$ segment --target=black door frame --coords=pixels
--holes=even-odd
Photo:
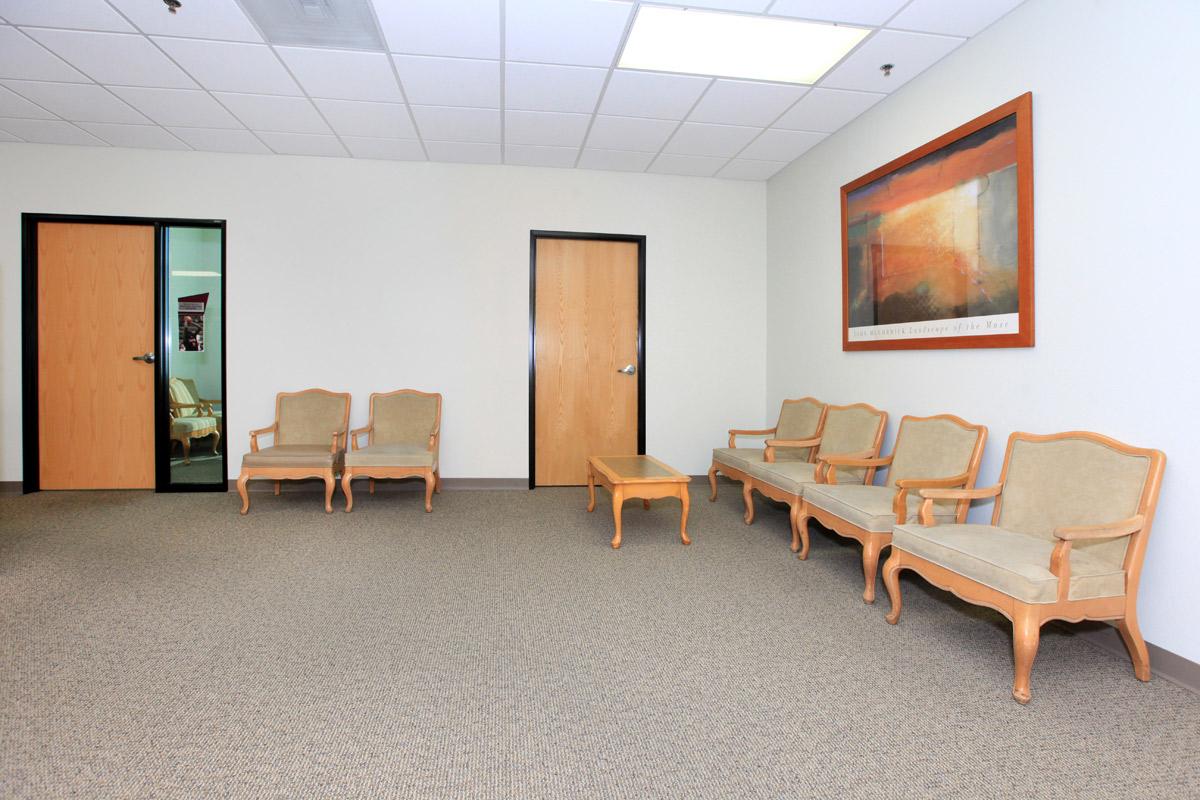
[[[228,480],[222,480],[220,484],[170,484],[170,438],[167,434],[169,419],[167,400],[169,315],[167,292],[167,261],[165,229],[169,227],[192,227],[218,229],[222,232],[221,259],[221,406],[227,432],[226,387],[226,220],[207,220],[154,217],[109,216],[37,213],[22,213],[22,285],[21,289],[22,339],[23,468],[22,489],[25,494],[40,491],[40,455],[38,397],[38,224],[42,222],[147,226],[154,228],[155,271],[154,288],[155,361],[154,366],[155,492],[199,492],[228,491]],[[222,450],[222,476],[228,475],[228,446]]]
[[[535,448],[536,426],[536,343],[535,339],[537,268],[537,242],[541,239],[562,239],[629,242],[638,245],[638,259],[637,406],[638,415],[637,450],[638,455],[645,454],[645,429],[646,305],[646,235],[641,235],[531,230],[530,235],[529,351],[528,356],[529,384],[528,450],[529,456],[529,489],[536,489],[536,452]]]

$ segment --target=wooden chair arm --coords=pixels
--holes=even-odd
[[[740,435],[755,436],[775,434],[777,428],[761,429],[756,430],[746,429],[728,429],[729,436],[728,447],[732,448],[736,448],[736,437]]]
[[[1110,523],[1092,526],[1070,526],[1057,528],[1052,532],[1059,540],[1051,553],[1049,569],[1059,580],[1057,595],[1058,602],[1067,601],[1070,587],[1070,555],[1073,542],[1079,540],[1094,540],[1116,538],[1131,535],[1141,530],[1145,523],[1145,518],[1141,514],[1133,517]]]
[[[349,433],[349,438],[351,449],[355,451],[359,449],[358,437],[364,434],[369,434],[373,427],[369,425],[360,428],[351,430]]]
[[[332,432],[332,437],[330,453],[332,454],[336,454],[338,450],[338,443],[340,438],[343,439],[346,437],[346,430],[336,430]]]
[[[899,490],[893,501],[893,510],[897,517],[897,524],[904,524],[907,520],[907,503],[910,489],[923,489],[948,488],[959,487],[966,483],[970,477],[968,473],[962,473],[958,475],[941,478],[911,478],[898,480],[895,485]]]
[[[873,458],[869,457],[858,457],[851,455],[840,455],[833,454],[826,456],[820,456],[818,461],[823,461],[828,463],[832,466],[865,467],[872,467],[887,466],[891,464],[893,459],[892,455],[884,457]]]
[[[775,447],[814,447],[820,444],[821,436],[808,439],[798,440],[770,439],[765,441],[764,459],[768,462],[775,462]]]
[[[818,461],[814,476],[816,483],[837,484],[836,473],[836,467],[840,461],[845,466],[850,466],[857,462],[865,462],[874,460],[875,453],[872,449],[852,453],[830,454],[818,456]],[[871,464],[864,464],[865,467]]]
[[[919,488],[919,493],[923,500],[920,512],[920,520],[923,526],[929,527],[936,524],[933,514],[933,504],[935,500],[944,499],[965,500],[982,499],[999,496],[1004,486],[1000,484],[989,487],[967,489],[963,488]]]
[[[440,435],[440,431],[436,428],[430,435],[428,445],[428,451],[433,452],[437,448]]]
[[[259,446],[257,438],[260,435],[269,433],[273,435],[276,433],[277,427],[277,423],[274,423],[270,426],[249,431],[250,439],[251,452],[259,452]]]

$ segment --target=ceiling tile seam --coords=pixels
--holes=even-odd
[[[625,26],[607,71],[599,94],[591,114],[583,136],[580,142],[572,168],[578,168],[595,122],[601,105],[624,50],[633,25],[641,6],[640,2],[634,2],[631,6],[631,10],[627,18]]]
[[[57,120],[69,122],[71,121],[37,102],[26,96],[19,91],[8,84],[8,81],[20,80],[22,79],[4,79],[0,84],[6,89],[22,99],[49,114],[53,120]],[[14,117],[6,117],[13,119],[39,119],[34,117],[27,118],[25,117],[16,116]],[[40,81],[38,83],[58,83],[60,82]],[[73,84],[76,85],[90,85],[88,84]]]
[[[776,117],[772,120],[757,134],[730,158],[730,161],[737,159],[744,151],[750,147],[768,131],[772,129],[780,120],[789,113],[810,94],[814,87],[810,87],[807,91],[795,100]],[[825,133],[826,138],[830,135],[828,132],[812,131],[797,131],[795,132],[816,133]],[[720,168],[723,170],[730,164],[727,163]]]
[[[0,120],[0,130],[17,140],[17,143],[33,143],[28,141],[28,140],[13,133],[3,126],[2,120]],[[0,142],[0,144],[10,144],[13,142]]]
[[[314,101],[306,87],[302,84],[285,61],[278,53],[275,45],[268,45],[283,68],[299,88],[304,98],[308,100],[310,106],[326,125],[330,134],[305,134],[309,135],[332,135],[337,140],[339,145],[343,150],[346,157],[353,157],[351,152],[334,127],[329,121],[324,113]],[[278,152],[267,142],[261,139],[255,131],[251,129],[257,138],[273,152]],[[300,132],[294,131],[289,132],[278,131],[274,133],[287,133],[291,135],[300,135]],[[404,98],[402,86],[401,94]]]
[[[94,85],[99,83],[94,78],[69,62],[61,56],[24,31],[21,27],[13,26],[13,30],[23,37],[30,43],[43,51],[52,58],[57,60],[70,69],[82,76],[89,82]],[[70,83],[80,83],[77,81],[45,81],[47,82]]]
[[[656,163],[658,158],[662,155],[666,148],[685,123],[685,120],[693,113],[695,109],[704,98],[716,82],[716,78],[711,78],[708,84],[700,94],[688,110],[678,122],[675,128],[660,147],[653,158],[641,172],[648,172],[652,166]]]
[[[500,129],[499,133],[500,163],[507,163],[506,131],[507,117],[508,110],[506,104],[506,65],[507,61],[506,38],[506,0],[499,0],[498,16],[499,20],[499,91]]]
[[[379,32],[385,48],[384,54],[392,73],[411,124],[425,159],[430,160],[424,137],[420,129],[405,88],[394,59],[387,48],[387,37],[379,20],[373,1],[368,3],[371,10],[372,17]],[[337,131],[329,122],[324,113],[316,103],[310,98],[313,105],[329,127],[337,136]],[[284,67],[304,92],[308,96],[308,91],[291,72],[284,62]],[[353,159],[353,154],[339,136],[339,140]],[[283,61],[279,54],[275,53],[276,57]]]

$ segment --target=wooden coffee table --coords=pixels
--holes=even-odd
[[[690,502],[688,490],[690,478],[655,458],[644,455],[629,456],[592,456],[587,459],[589,500],[587,510],[591,513],[595,507],[595,487],[597,483],[608,488],[612,496],[615,535],[611,542],[613,549],[619,548],[622,540],[622,505],[625,500],[631,498],[643,498],[643,508],[649,509],[651,498],[678,497],[682,505],[680,536],[684,546],[691,543],[686,530]]]

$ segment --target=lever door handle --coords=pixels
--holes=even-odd
[[[156,359],[154,354],[148,352],[141,355],[136,355],[131,358],[135,361],[140,361],[147,364],[153,364]]]
[[[623,374],[630,375],[634,375],[636,372],[636,368],[634,364],[627,364],[626,366],[617,370],[619,372]]]

